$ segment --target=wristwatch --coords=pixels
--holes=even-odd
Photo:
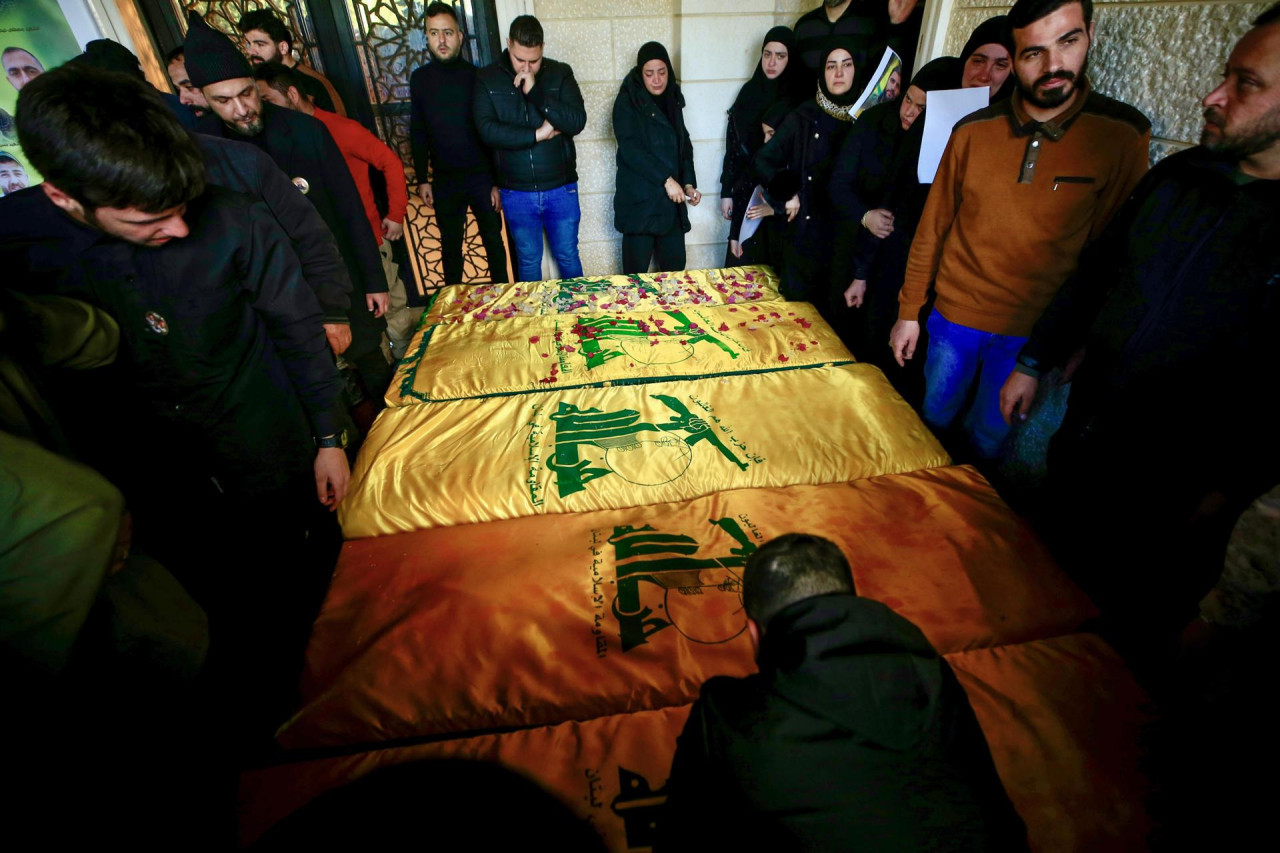
[[[315,444],[318,449],[333,448],[346,448],[348,444],[348,432],[345,428],[336,433],[326,436],[314,438]]]

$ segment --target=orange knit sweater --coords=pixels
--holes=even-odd
[[[1096,238],[1148,168],[1150,124],[1138,110],[1085,89],[1066,112],[1044,125],[1031,120],[1022,109],[1018,95],[972,114],[957,124],[946,148],[913,242],[900,295],[899,319],[918,320],[931,285],[936,286],[936,309],[951,322],[995,334],[1026,336],[1064,281],[1075,269],[1082,247]]]

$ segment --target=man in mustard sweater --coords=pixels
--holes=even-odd
[[[1033,325],[1075,267],[1082,248],[1096,238],[1147,169],[1150,123],[1138,110],[1092,91],[1085,72],[1093,35],[1092,0],[1019,0],[1008,15],[1015,45],[1014,67],[1018,85],[1013,97],[967,116],[956,125],[940,165],[912,246],[890,343],[899,365],[913,357],[920,332],[920,315],[933,285],[937,299],[926,320],[929,336],[923,418],[934,431],[948,431],[964,413],[963,429],[978,458],[995,459],[1010,428],[1000,413],[1000,389]]]

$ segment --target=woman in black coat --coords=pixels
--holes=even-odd
[[[656,42],[648,42],[639,49],[637,63],[624,80],[614,105],[613,124],[618,146],[616,158],[615,226],[622,234],[623,273],[645,273],[656,254],[658,271],[675,271],[685,269],[684,234],[691,229],[686,204],[697,206],[702,197],[696,187],[692,146],[683,119],[684,102],[665,47]]]
[[[953,56],[935,59],[918,70],[899,98],[867,109],[847,137],[833,167],[829,191],[836,218],[848,229],[842,232],[854,248],[852,266],[842,294],[844,309],[852,339],[846,341],[858,359],[880,365],[893,382],[903,369],[897,365],[888,346],[888,334],[897,317],[897,297],[905,270],[906,258],[929,186],[918,184],[916,171],[928,92],[954,87],[960,64]]]
[[[762,44],[761,59],[752,76],[742,87],[728,113],[725,154],[721,174],[721,210],[723,217],[731,222],[725,266],[769,262],[762,252],[759,238],[745,245],[739,244],[738,237],[756,181],[753,163],[754,156],[763,144],[762,125],[765,114],[779,104],[785,104],[788,111],[804,99],[806,94],[801,88],[803,77],[797,70],[801,60],[795,50],[793,33],[787,26],[777,26],[768,31]]]
[[[825,52],[816,97],[800,105],[783,120],[772,140],[761,148],[754,159],[757,174],[776,213],[787,218],[783,267],[781,274],[783,293],[790,299],[813,302],[826,315],[833,304],[831,261],[834,239],[834,222],[826,187],[834,160],[852,125],[851,109],[859,94],[855,86],[854,49],[847,39],[833,38]]]

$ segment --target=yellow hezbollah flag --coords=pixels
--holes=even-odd
[[[848,556],[858,593],[886,604],[918,626],[938,651],[945,653],[1070,632],[1097,614],[1091,603],[1054,564],[1043,545],[972,467],[945,467],[831,485],[733,490],[684,502],[442,528],[346,542],[309,644],[301,691],[304,704],[278,737],[289,748],[308,748],[483,729],[546,724],[693,701],[702,682],[717,674],[746,675],[753,665],[739,585],[746,560],[762,543],[796,530],[829,538]]]
[[[1026,824],[1030,849],[1043,853],[1144,850],[1153,824],[1143,805],[1151,791],[1143,774],[1140,744],[1150,719],[1142,709],[1148,700],[1113,650],[1094,634],[1074,634],[945,656],[969,698],[1010,801]],[[451,758],[493,762],[534,779],[590,824],[614,853],[650,849],[660,820],[677,739],[691,708],[686,704],[525,729],[367,750],[253,770],[242,774],[238,809],[241,846],[252,843],[277,822],[320,795],[389,765]],[[712,824],[737,818],[709,810],[705,819]]]
[[[498,323],[463,323],[420,327],[397,371],[385,398],[390,407],[425,402],[542,391],[559,388],[646,382],[848,363],[854,358],[811,304],[781,302],[668,309],[650,313],[614,313],[517,317]]]
[[[488,285],[450,285],[438,291],[425,317],[425,325],[473,320],[497,320],[520,316],[611,311],[658,311],[697,305],[730,304],[759,301],[779,301],[778,277],[767,265],[718,269],[649,273]]]
[[[372,428],[360,453],[340,517],[347,539],[464,523],[543,514],[618,508],[691,498],[728,489],[839,482],[948,464],[946,453],[878,369],[866,364],[643,385],[559,390],[541,394],[464,400],[383,410]]]

